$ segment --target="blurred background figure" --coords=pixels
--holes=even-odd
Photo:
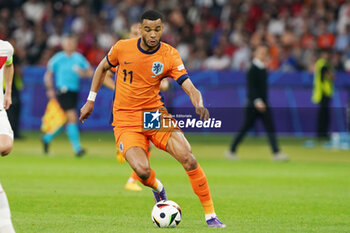
[[[5,110],[9,109],[12,102],[12,95],[11,97],[13,75],[14,71],[13,60],[13,55],[14,49],[11,44],[7,41],[0,40],[0,84],[1,88],[0,95],[0,156],[4,156],[8,155],[11,151],[13,146],[13,133]],[[12,223],[11,219],[11,215],[8,202],[7,197],[0,182],[0,233],[15,233]],[[2,91],[3,84],[5,87],[5,94]]]
[[[330,52],[327,50],[322,50],[318,59],[315,65],[314,77],[312,98],[312,102],[319,105],[319,109],[317,123],[317,138],[322,139],[328,139],[329,137],[330,111],[330,106],[332,95],[333,97],[334,89],[333,83],[335,78],[333,67],[330,62]]]
[[[337,73],[340,101],[334,101],[333,105],[344,106],[345,91],[347,82],[345,72],[350,72],[350,17],[348,13],[350,8],[350,1],[339,0],[311,1],[307,0],[285,1],[238,0],[232,1],[187,1],[182,5],[180,0],[164,1],[82,1],[78,0],[72,1],[14,0],[12,1],[0,1],[0,39],[8,39],[15,47],[16,54],[24,69],[46,66],[49,60],[60,48],[64,35],[74,33],[77,39],[77,51],[86,57],[92,66],[97,66],[100,60],[106,55],[111,44],[123,38],[127,38],[131,27],[132,34],[140,12],[152,8],[167,13],[164,32],[162,40],[178,50],[186,68],[192,72],[209,69],[218,70],[223,76],[218,77],[218,86],[225,85],[230,91],[242,88],[243,73],[250,67],[252,51],[255,46],[264,42],[269,46],[267,68],[271,75],[281,74],[271,79],[273,83],[270,92],[274,97],[276,85],[283,85],[285,93],[278,94],[287,96],[289,82],[301,88],[292,90],[297,107],[311,108],[312,104],[308,96],[307,102],[300,94],[306,86],[310,88],[310,75],[303,72],[314,72],[319,49],[328,49],[331,53],[329,62]],[[23,98],[36,86],[36,72],[23,72],[24,87]],[[32,111],[34,115],[42,110],[23,103],[22,110],[24,114]],[[23,130],[37,130],[38,125],[22,121]],[[334,132],[345,131],[341,125],[332,123],[337,119],[333,118],[331,126]],[[302,131],[307,134],[314,133],[316,126],[311,126],[312,130],[301,124]],[[225,80],[225,72],[235,73],[230,80]],[[14,122],[13,128],[16,138],[18,133]],[[283,100],[290,107],[293,101],[287,100]],[[12,108],[20,107],[15,100]],[[11,123],[16,121],[8,112]],[[280,120],[276,122],[276,129],[279,130]],[[294,125],[293,132],[300,130]],[[240,107],[244,105],[244,101],[240,101]],[[293,123],[298,121],[293,116]],[[12,114],[18,118],[19,114]],[[208,80],[212,78],[209,74]]]
[[[0,156],[4,156],[9,154],[12,149],[13,145],[13,137],[14,139],[13,131],[9,122],[7,114],[5,110],[8,110],[12,102],[12,87],[14,70],[13,59],[13,55],[14,49],[12,45],[7,41],[0,40],[0,86],[1,84],[0,93]],[[3,88],[5,91],[3,94]],[[0,205],[1,208],[1,202]]]
[[[14,138],[17,139],[23,139],[23,137],[20,132],[20,126],[21,104],[21,97],[20,93],[23,88],[22,73],[22,69],[21,62],[18,56],[14,55],[13,58],[14,70],[14,74],[12,86],[12,104],[8,110],[7,111],[8,117],[14,134]]]
[[[290,1],[262,1],[258,0],[246,1],[242,0],[228,1],[190,1],[182,6],[179,0],[167,1],[137,1],[133,2],[113,1],[54,1],[32,0],[30,1],[0,1],[0,39],[14,37],[21,54],[19,56],[24,64],[45,65],[47,61],[58,48],[64,34],[73,33],[78,37],[78,51],[88,58],[91,65],[98,59],[91,54],[107,52],[111,43],[127,36],[129,29],[137,20],[137,15],[147,8],[155,8],[168,13],[163,40],[178,49],[186,67],[190,69],[201,69],[205,67],[216,69],[227,69],[242,70],[247,68],[252,47],[260,43],[264,38],[270,47],[269,54],[272,58],[268,65],[270,70],[274,70],[295,68],[309,70],[314,62],[310,57],[319,49],[334,49],[340,52],[339,62],[343,64],[348,59],[350,51],[349,41],[350,29],[350,22],[348,12],[350,5],[348,1],[310,1],[306,0]],[[297,61],[303,65],[299,66],[292,61]],[[220,65],[214,61],[221,61]]]
[[[47,96],[50,100],[56,97],[67,118],[66,132],[71,143],[72,144],[75,155],[79,157],[85,155],[85,150],[81,147],[79,130],[78,127],[77,107],[80,87],[80,78],[85,77],[92,77],[93,72],[88,61],[80,53],[76,52],[77,42],[75,36],[65,36],[62,42],[63,51],[57,53],[51,58],[48,64],[48,68],[44,76],[45,85],[47,93]],[[45,155],[49,152],[49,145],[56,135],[57,136],[63,127],[59,127],[55,132],[47,133],[42,138]],[[55,82],[53,81],[53,77],[55,78]]]
[[[233,142],[230,149],[225,156],[229,159],[234,160],[238,159],[236,152],[238,145],[240,144],[248,130],[252,128],[259,117],[262,121],[268,136],[269,141],[273,154],[273,160],[278,161],[287,161],[288,157],[284,154],[280,152],[275,133],[274,125],[271,112],[268,103],[268,77],[266,65],[266,61],[268,60],[268,47],[262,44],[257,46],[251,66],[247,73],[247,84],[248,102],[245,109],[245,117],[243,125]]]

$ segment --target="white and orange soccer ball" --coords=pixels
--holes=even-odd
[[[156,226],[160,228],[175,227],[180,223],[182,214],[181,209],[179,205],[173,201],[167,200],[163,201],[161,201],[155,204],[153,208],[151,216],[153,222]]]

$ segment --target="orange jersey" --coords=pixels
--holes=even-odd
[[[138,117],[133,117],[134,113],[145,109],[154,109],[163,106],[159,92],[161,79],[167,77],[171,77],[180,84],[188,78],[187,72],[184,66],[180,56],[177,50],[169,45],[161,42],[156,50],[150,52],[145,51],[140,47],[141,38],[120,40],[112,47],[106,58],[109,64],[114,67],[118,66],[116,81],[115,99],[113,106],[113,112],[114,116],[113,125],[123,126],[136,125],[131,122],[142,120]],[[142,114],[137,114],[141,117]]]

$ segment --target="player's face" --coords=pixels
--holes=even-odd
[[[67,53],[72,53],[76,50],[77,44],[77,42],[75,38],[69,37],[67,37],[63,39],[62,46],[63,50]]]
[[[255,53],[255,57],[259,59],[260,61],[265,62],[267,61],[269,53],[268,52],[268,48],[265,46],[260,46],[256,49]]]
[[[141,34],[143,42],[148,49],[151,50],[156,48],[160,42],[160,39],[162,35],[164,26],[163,26],[161,19],[153,20],[144,19],[141,25]]]

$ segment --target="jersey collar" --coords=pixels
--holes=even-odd
[[[147,51],[142,49],[140,44],[141,42],[141,37],[138,39],[137,46],[139,50],[139,51],[145,54],[152,54],[156,53],[159,49],[161,45],[161,41],[158,46],[155,50],[151,51]]]

